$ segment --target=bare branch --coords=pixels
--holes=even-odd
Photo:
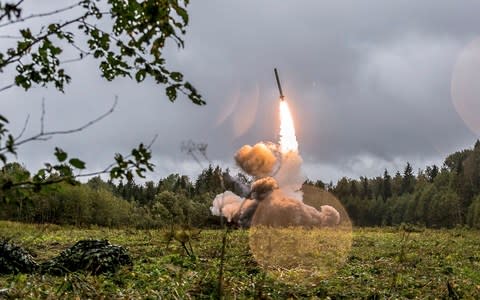
[[[147,145],[146,149],[150,150],[153,145],[156,141],[158,137],[158,134],[154,134],[156,135],[152,138],[151,142]]]
[[[18,135],[19,136],[15,137],[15,140],[17,140],[21,138],[25,132],[29,121],[30,115],[27,115],[27,117],[24,123],[24,125],[21,131]]]
[[[181,151],[186,153],[186,154],[191,156],[197,163],[202,169],[203,167],[203,165],[195,154],[196,149],[196,145],[192,140],[188,140],[187,142],[183,141],[181,147]]]
[[[87,55],[82,57],[68,59],[61,62],[61,64],[67,64],[80,61],[84,59],[86,57],[87,57]]]
[[[50,185],[62,182],[68,179],[72,179],[87,177],[91,177],[109,173],[113,166],[115,166],[115,163],[112,163],[105,168],[105,169],[88,173],[82,174],[78,174],[70,176],[66,176],[60,177],[50,178],[45,181],[40,182],[36,182],[29,180],[18,182],[13,183],[9,188],[16,187],[26,187],[38,185],[44,186],[46,185]],[[155,142],[158,137],[158,134],[156,134],[151,141],[147,146],[146,149],[150,150],[152,146]],[[128,158],[132,156],[132,153],[124,157]],[[134,165],[127,168],[130,169],[134,168]]]
[[[109,173],[111,169],[116,163],[112,163],[102,170],[89,173],[82,174],[78,174],[74,176],[75,178],[84,177],[90,177],[99,175]],[[153,145],[157,139],[158,138],[158,134],[155,134],[155,135],[150,142],[146,147],[147,150],[150,150]],[[130,154],[125,156],[125,159],[132,157],[132,154]],[[127,169],[131,169],[134,167],[132,166],[131,166]]]
[[[84,50],[75,44],[73,43],[69,43],[71,46],[80,52],[80,56],[76,58],[68,59],[61,62],[61,64],[63,64],[75,62],[83,60],[83,59],[92,54],[90,51],[88,51]]]
[[[3,39],[23,39],[23,37],[22,36],[8,35],[0,35],[0,38]]]
[[[41,182],[42,183],[36,183],[31,180],[21,181],[12,183],[9,188],[27,187],[31,186],[40,185],[44,186],[59,183],[66,180],[67,178],[62,177],[58,177],[56,178]]]
[[[76,49],[81,53],[85,55],[90,55],[91,53],[92,52],[84,50],[78,46],[74,43],[70,43],[70,45]]]
[[[45,109],[45,98],[42,98],[42,106],[41,115],[40,119],[41,127],[40,133],[43,134],[44,132],[44,125]]]
[[[83,0],[79,2],[63,8],[48,12],[43,13],[33,14],[23,18],[19,18],[15,20],[12,20],[8,22],[1,24],[0,23],[0,28],[8,26],[16,23],[23,22],[30,19],[49,16],[56,14],[61,13],[74,8],[77,7],[82,4]],[[24,1],[20,1],[20,3],[22,2]],[[1,21],[2,17],[0,17]],[[19,4],[15,5],[18,6]]]
[[[6,90],[11,88],[12,87],[16,85],[12,83],[13,84],[10,84],[1,88],[0,87],[0,92],[2,92]]]
[[[15,140],[14,147],[17,147],[23,144],[34,141],[44,141],[49,139],[56,135],[62,135],[69,134],[81,131],[91,126],[105,118],[109,115],[113,113],[117,105],[118,101],[118,97],[116,96],[113,104],[109,110],[98,117],[90,121],[79,127],[67,130],[49,131],[44,132],[44,120],[45,110],[42,103],[42,106],[41,129],[39,133],[30,137],[26,138],[22,140]],[[0,148],[0,153],[7,151],[5,146]]]
[[[198,163],[201,168],[203,168],[203,164],[201,162],[198,158],[196,153],[200,153],[206,161],[208,161],[210,165],[212,163],[208,157],[206,153],[208,145],[209,144],[203,143],[196,143],[191,140],[190,140],[182,142],[181,148],[181,151],[184,152],[189,155]]]
[[[44,136],[60,135],[69,134],[81,131],[87,128],[100,121],[112,113],[115,109],[118,102],[118,96],[115,96],[115,98],[114,102],[112,106],[108,111],[96,118],[90,121],[79,127],[73,129],[67,130],[52,131],[43,133]]]

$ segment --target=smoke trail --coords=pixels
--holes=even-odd
[[[286,100],[282,100],[284,101],[280,101],[280,123],[281,121],[280,128],[280,148],[282,153],[287,153],[291,151],[298,152],[298,143],[296,138],[294,125],[292,117]]]

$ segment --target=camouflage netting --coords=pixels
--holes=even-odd
[[[38,269],[38,265],[33,258],[27,251],[20,247],[15,245],[7,240],[0,240],[0,274],[21,273],[33,273]]]
[[[26,251],[19,247],[7,242],[0,242],[0,245],[8,245],[6,246],[0,246],[0,273],[32,273],[37,271],[43,274],[62,275],[70,272],[81,271],[96,275],[103,273],[112,273],[117,271],[120,266],[125,265],[132,265],[132,261],[128,252],[125,248],[111,244],[106,240],[81,240],[70,248],[65,250],[57,256],[39,265],[33,259]]]
[[[131,259],[126,249],[120,246],[112,245],[106,240],[81,240],[72,247],[64,251],[56,257],[40,265],[40,273],[46,273],[60,275],[70,272],[79,271],[85,271],[92,274],[111,273],[115,272],[122,265],[131,265],[132,263]]]

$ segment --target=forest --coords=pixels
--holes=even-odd
[[[90,179],[85,184],[78,181],[64,182],[43,186],[38,190],[15,188],[9,188],[9,183],[28,180],[31,176],[29,171],[19,163],[7,163],[1,170],[0,185],[0,219],[36,223],[69,224],[79,226],[88,226],[93,225],[114,227],[133,226],[139,229],[161,228],[175,225],[202,228],[217,228],[221,223],[218,217],[212,216],[209,209],[213,199],[217,194],[234,188],[230,182],[222,180],[227,176],[231,177],[229,169],[224,170],[219,166],[209,166],[193,179],[183,175],[172,174],[156,182],[150,181],[140,184],[132,180],[119,181],[115,184],[112,180],[104,181],[98,176]],[[480,143],[478,140],[472,149],[461,150],[448,156],[441,167],[434,165],[414,171],[408,162],[402,173],[398,171],[392,176],[386,169],[383,174],[373,178],[362,177],[355,179],[343,177],[335,183],[326,184],[319,180],[307,179],[304,184],[323,189],[335,195],[344,206],[355,226],[392,226],[404,223],[413,224],[434,228],[450,228],[463,225],[473,228],[480,228]],[[232,175],[247,185],[251,181],[247,176],[240,173]],[[57,176],[54,172],[48,176]]]

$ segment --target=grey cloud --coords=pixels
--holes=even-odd
[[[480,3],[471,1],[319,1],[251,1],[195,1],[189,8],[191,21],[186,38],[186,47],[179,51],[171,45],[164,54],[170,66],[183,72],[205,97],[208,103],[206,107],[198,107],[181,98],[174,104],[169,103],[162,87],[149,82],[139,85],[127,80],[119,80],[109,83],[100,78],[95,62],[73,64],[68,67],[74,80],[64,95],[48,89],[36,89],[26,94],[17,88],[1,95],[2,112],[14,121],[13,127],[20,128],[27,111],[32,115],[32,129],[38,122],[41,97],[47,98],[47,123],[52,128],[62,128],[74,126],[104,111],[118,94],[120,100],[117,111],[95,127],[70,137],[60,137],[48,142],[25,147],[18,158],[36,166],[49,157],[55,145],[61,145],[89,161],[91,166],[100,166],[111,159],[114,153],[127,151],[142,141],[147,142],[156,134],[160,136],[153,148],[158,167],[154,177],[165,175],[175,170],[195,173],[197,164],[180,150],[181,141],[189,139],[209,144],[208,153],[210,159],[232,166],[234,152],[244,144],[254,144],[259,141],[276,140],[278,136],[277,93],[272,68],[278,66],[285,92],[291,100],[301,151],[306,163],[307,176],[335,180],[340,175],[380,174],[384,167],[394,168],[408,160],[418,167],[425,163],[438,162],[448,153],[473,144],[474,138],[454,109],[450,96],[450,83],[453,65],[463,47],[479,33],[480,23],[477,14]]]

